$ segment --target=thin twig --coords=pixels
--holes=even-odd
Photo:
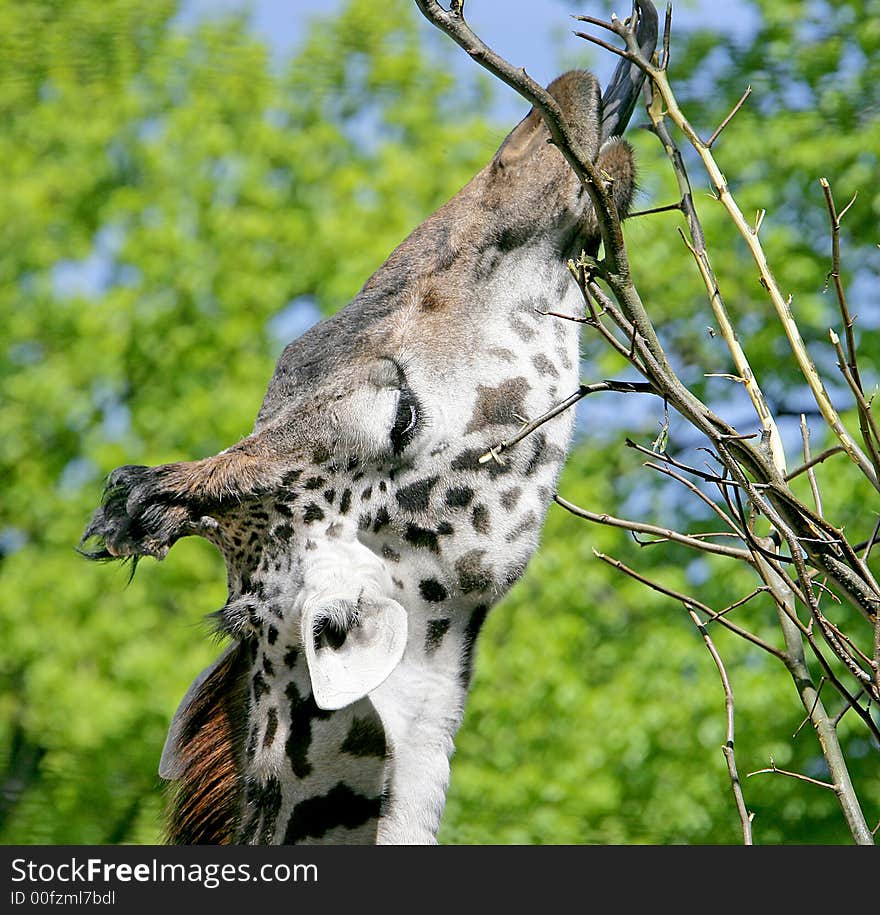
[[[823,516],[822,502],[820,493],[813,468],[810,466],[811,456],[809,441],[810,431],[806,421],[806,416],[802,413],[800,416],[800,427],[802,436],[804,460],[807,467],[807,474],[817,514]]]
[[[850,314],[840,274],[840,230],[843,217],[855,202],[857,193],[852,198],[842,212],[838,214],[829,181],[823,177],[820,181],[829,215],[832,234],[832,263],[828,278],[833,279],[839,308],[843,322],[847,344],[847,364],[860,391],[864,392],[856,359],[856,348],[853,330],[854,322]]]
[[[778,774],[787,776],[813,784],[817,786],[832,790],[836,790],[836,786],[831,783],[821,781],[802,774],[782,769],[771,763],[770,767],[747,773],[747,778],[760,774]]]
[[[628,437],[625,440],[625,445],[654,459],[660,459],[705,481],[734,489],[741,489],[745,485],[742,481],[737,481],[704,471],[684,463],[674,458],[667,452],[659,453],[639,444]],[[760,488],[769,484],[755,484]]]
[[[756,213],[756,217],[754,227],[752,230],[755,235],[759,234],[760,229],[766,215],[766,210],[762,208]]]
[[[826,460],[833,455],[841,453],[845,453],[845,449],[840,445],[835,445],[823,451],[805,463],[789,472],[785,475],[784,480],[788,482]]]
[[[608,329],[602,321],[596,303],[602,304],[591,291],[592,283],[583,265],[578,265],[570,260],[569,267],[580,287],[590,318],[579,319],[584,323],[597,329],[609,345],[625,358],[630,360],[635,367],[645,375],[640,362],[634,359],[630,359],[628,348],[616,338],[612,331]]]
[[[867,541],[854,547],[856,549],[864,549],[864,553],[862,557],[862,562],[867,563],[873,546],[878,540],[878,533],[880,533],[880,517],[879,515],[871,535]]]
[[[749,85],[743,94],[731,111],[711,136],[705,143],[707,148],[711,148],[722,132],[741,108],[751,93],[751,86]]]
[[[745,539],[744,535],[732,518],[715,502],[690,481],[670,468],[653,462],[649,461],[643,465],[671,477],[686,487],[706,504],[731,528],[740,539]]]
[[[602,39],[585,32],[575,31],[574,35],[598,46],[599,47],[628,61],[635,62],[635,59],[631,52],[626,49],[619,48]]]
[[[632,212],[627,215],[627,219],[631,219],[635,218],[664,212],[677,211],[681,212],[683,208],[681,201],[677,202],[677,203],[665,205],[639,211]]]
[[[662,57],[660,61],[660,66],[664,71],[668,70],[670,58],[670,42],[672,18],[672,5],[671,0],[667,4],[665,15],[664,27],[662,43]]]
[[[701,541],[713,538],[730,538],[741,539],[738,534],[731,531],[720,531],[702,532],[703,531],[685,535]],[[663,536],[659,536],[653,540],[641,540],[634,536],[633,539],[641,546],[648,546],[668,542],[670,538]],[[738,558],[746,559],[746,556]]]
[[[716,621],[725,628],[751,642],[782,661],[783,653],[756,635],[732,623],[719,613],[715,611],[697,599],[674,590],[648,578],[616,559],[593,549],[594,555],[600,560],[650,588],[679,602],[687,609],[697,609],[705,613],[712,621]]]
[[[595,513],[574,504],[557,494],[553,499],[560,506],[576,516],[595,523],[658,537],[665,540],[681,544],[705,552],[737,559],[751,564],[752,557],[749,551],[701,540],[695,537],[657,526],[614,517],[606,513]]]
[[[726,762],[737,809],[739,814],[743,833],[744,845],[752,845],[751,823],[753,815],[748,812],[744,799],[736,765],[734,749],[734,699],[732,689],[722,660],[705,627],[694,610],[688,610],[689,615],[698,629],[719,672],[724,692],[727,724],[726,740],[722,750]]]
[[[706,621],[708,623],[726,614],[750,601],[759,595],[768,593],[770,589],[767,585],[761,585],[755,589],[749,594],[710,616]]]
[[[816,696],[813,705],[809,710],[806,716],[791,737],[796,738],[804,726],[806,724],[810,721],[811,717],[815,711],[816,704],[819,700],[823,686],[828,679],[823,675],[820,679],[820,681],[816,691]]]
[[[579,389],[567,398],[537,418],[524,424],[516,434],[494,446],[479,458],[479,463],[485,463],[490,460],[497,460],[502,453],[517,444],[545,423],[554,418],[590,394],[601,392],[636,393],[657,393],[649,383],[607,380],[602,382],[589,385],[581,385]]]

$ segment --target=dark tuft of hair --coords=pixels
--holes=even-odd
[[[179,845],[210,844],[234,844],[239,833],[242,807],[242,763],[247,724],[248,683],[248,665],[247,646],[240,642],[204,682],[187,710],[180,731],[178,752],[183,770],[182,776],[169,784],[169,800],[166,818],[166,842]]]

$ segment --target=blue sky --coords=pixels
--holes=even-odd
[[[546,85],[566,67],[577,65],[590,67],[604,83],[618,60],[610,54],[592,48],[572,34],[575,28],[585,29],[569,17],[576,12],[607,18],[612,11],[623,17],[632,9],[629,0],[468,0],[465,11],[469,24],[484,41],[513,64],[526,67],[531,76]],[[316,15],[331,13],[343,6],[343,0],[183,0],[180,22],[191,23],[202,17],[221,14],[234,10],[250,10],[252,28],[273,50],[279,60],[291,53],[302,39],[310,18]],[[755,17],[743,0],[691,0],[674,4],[674,29],[689,29],[701,23],[719,25],[741,37],[746,37],[754,27]],[[511,90],[499,84],[499,115],[520,117],[525,103]],[[476,66],[459,50],[456,55],[463,69]],[[654,0],[659,10],[665,9],[664,0]],[[433,28],[425,20],[424,29],[429,32]]]
[[[556,75],[556,37],[575,24],[569,18],[572,6],[560,0],[506,0],[502,3],[489,0],[470,0],[466,6],[466,15],[471,26],[497,51],[518,65],[526,65],[533,76],[546,82]],[[253,29],[282,57],[294,49],[302,37],[309,18],[317,14],[330,13],[344,5],[342,0],[227,0],[184,0],[181,21],[188,22],[206,15],[215,15],[232,10],[250,9]],[[572,36],[571,43],[575,48],[582,43]],[[598,15],[599,10],[594,8],[586,11]],[[425,30],[432,27],[425,21]]]

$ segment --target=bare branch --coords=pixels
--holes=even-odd
[[[515,68],[485,44],[470,28],[465,21],[461,4],[457,4],[448,11],[444,10],[436,0],[416,0],[416,4],[427,19],[447,34],[478,63],[525,98],[541,114],[554,142],[585,186],[595,207],[606,248],[614,259],[616,268],[628,277],[629,271],[620,223],[612,196],[607,192],[594,164],[581,146],[574,132],[566,122],[558,103],[550,93],[528,75],[523,68]]]
[[[688,610],[697,609],[732,632],[751,642],[765,651],[781,660],[783,660],[783,653],[756,635],[732,623],[719,613],[714,611],[709,607],[697,599],[666,587],[642,575],[618,560],[593,549],[594,555],[602,561],[656,591],[674,599],[682,604]]]
[[[659,453],[637,443],[629,438],[625,438],[625,445],[656,460],[661,459],[675,467],[693,475],[707,482],[711,482],[723,487],[730,487],[736,489],[742,488],[745,484],[737,481],[704,471],[686,464],[676,459],[667,452]],[[759,488],[765,484],[756,484]]]
[[[804,460],[810,486],[817,514],[823,515],[821,495],[820,494],[814,471],[810,463],[811,459],[809,440],[810,434],[804,413],[800,414],[800,427],[802,436]]]
[[[804,775],[799,773],[781,769],[775,766],[771,761],[771,766],[766,768],[747,773],[747,777],[751,777],[759,774],[778,774],[783,775],[804,781],[814,785],[835,791],[837,787],[833,784],[821,781]]]
[[[575,505],[557,494],[554,499],[560,506],[576,516],[592,522],[658,537],[662,540],[666,540],[684,545],[705,552],[737,559],[751,563],[753,558],[748,551],[701,540],[694,536],[682,534],[676,531],[644,523],[620,519],[604,513],[598,514]]]
[[[582,22],[596,26],[616,34],[617,30],[615,21],[617,18],[615,14],[611,14],[614,17],[612,21],[603,20],[599,18],[588,15],[580,14],[574,14],[570,17],[578,22]]]
[[[707,618],[706,622],[711,622],[750,601],[759,595],[768,593],[770,589],[767,585],[760,586],[744,597],[736,601]]]
[[[845,453],[845,449],[840,445],[836,445],[825,450],[802,465],[796,468],[785,475],[784,480],[787,482],[823,462],[833,455],[841,453]]]
[[[712,509],[731,529],[739,538],[744,540],[745,536],[739,527],[727,513],[693,483],[670,468],[653,462],[645,462],[644,466],[671,477],[683,485]]]
[[[666,205],[629,213],[626,219],[632,219],[640,217],[665,212],[676,211],[683,212],[683,207],[681,201],[675,203]]]
[[[659,103],[659,96],[655,94],[648,108],[654,131],[661,141],[673,168],[681,195],[681,205],[686,218],[691,240],[687,240],[679,228],[683,240],[693,256],[707,291],[710,304],[721,334],[733,359],[734,365],[763,427],[770,434],[770,445],[775,466],[785,473],[785,455],[781,437],[766,400],[736,333],[724,302],[706,249],[704,232],[693,202],[693,196],[690,181],[682,154],[666,126],[664,109]],[[730,118],[737,112],[739,106],[730,114]]]
[[[757,235],[748,224],[731,193],[723,174],[714,159],[709,146],[700,139],[680,109],[668,81],[666,72],[653,69],[649,71],[657,91],[657,97],[648,110],[656,124],[662,108],[685,135],[699,155],[710,178],[717,198],[724,206],[751,253],[758,269],[762,285],[767,289],[798,365],[826,422],[833,431],[847,453],[873,485],[880,492],[880,476],[845,428],[809,355],[791,311],[790,302],[784,298],[772,273]]]
[[[751,823],[753,815],[748,812],[744,799],[736,765],[734,750],[734,699],[732,689],[722,660],[705,627],[693,610],[688,610],[689,615],[698,629],[719,672],[724,692],[727,723],[726,741],[722,749],[726,762],[734,796],[742,827],[744,844],[752,845]]]
[[[872,548],[875,543],[878,542],[878,533],[880,533],[880,517],[879,515],[870,537],[866,542],[860,545],[856,545],[854,549],[864,549],[864,554],[862,557],[862,562],[867,563]]]
[[[667,4],[665,15],[664,27],[662,43],[662,56],[660,66],[664,71],[668,70],[670,58],[670,44],[672,17],[672,5],[671,0]]]
[[[819,684],[816,693],[816,697],[812,707],[809,710],[807,715],[803,720],[791,737],[796,738],[799,733],[805,725],[809,722],[811,717],[815,711],[816,704],[820,697],[822,689],[827,679],[825,676],[821,676]]]
[[[590,317],[581,319],[571,319],[588,325],[597,329],[606,341],[621,355],[632,363],[644,376],[648,375],[640,361],[630,355],[630,349],[617,339],[611,330],[606,327],[597,308],[597,302],[603,306],[603,313],[607,312],[606,304],[610,306],[610,315],[618,326],[629,326],[617,309],[603,293],[600,299],[595,293],[601,293],[601,289],[592,281],[585,265],[581,263],[576,264],[570,260],[569,267],[581,289]],[[568,317],[563,315],[555,315],[559,317]]]
[[[857,194],[854,194],[849,204],[838,214],[829,181],[823,177],[820,181],[829,215],[832,234],[832,266],[827,278],[833,279],[839,308],[843,322],[847,344],[847,357],[846,361],[855,382],[862,393],[863,389],[856,359],[856,349],[853,331],[854,322],[850,314],[840,274],[840,230],[843,217],[855,202]]]
[[[554,418],[590,394],[609,391],[624,393],[657,393],[650,384],[635,382],[608,380],[589,385],[581,385],[580,389],[536,419],[526,422],[518,432],[512,437],[499,443],[479,458],[479,463],[485,463],[491,459],[498,460],[501,454],[521,441],[548,421]]]
[[[575,31],[574,35],[598,46],[611,53],[631,62],[635,62],[635,58],[629,50],[619,48],[602,39],[580,31]]]

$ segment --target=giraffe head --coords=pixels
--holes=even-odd
[[[455,197],[407,237],[346,308],[287,346],[279,360],[251,435],[212,458],[155,467],[125,466],[114,471],[83,539],[96,538],[95,558],[163,556],[180,536],[201,535],[216,544],[226,560],[229,597],[217,620],[232,647],[191,686],[172,724],[159,772],[180,783],[171,830],[177,841],[261,841],[342,840],[430,841],[436,833],[448,776],[448,761],[470,678],[473,643],[488,610],[522,573],[534,549],[571,434],[571,415],[560,416],[497,460],[489,450],[578,387],[577,325],[542,315],[546,310],[579,315],[580,295],[565,265],[569,254],[598,247],[598,227],[588,198],[534,111],[511,132],[489,164]],[[549,86],[590,157],[614,179],[618,210],[625,214],[632,194],[634,172],[630,148],[616,136],[624,127],[611,109],[631,110],[631,99],[607,94],[604,101],[592,74],[572,70]],[[626,80],[626,93],[637,92],[641,81]]]

